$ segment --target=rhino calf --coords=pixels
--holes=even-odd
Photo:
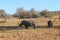
[[[49,28],[53,26],[53,24],[51,20],[48,21],[48,26]]]

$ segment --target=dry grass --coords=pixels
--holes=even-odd
[[[48,20],[52,20],[53,21],[53,25],[56,26],[60,26],[60,19],[50,18],[36,18],[32,19],[34,18],[28,19],[21,19],[13,18],[9,18],[11,19],[6,19],[6,22],[4,23],[0,23],[0,26],[18,26],[19,23],[23,20],[33,20],[36,24],[36,25],[40,26],[44,26],[47,25]],[[2,20],[4,19],[0,19],[0,21]]]
[[[30,29],[21,29],[17,30],[17,29],[6,30],[0,31],[0,40],[60,40],[60,29],[58,28],[42,28],[32,29],[28,28]],[[43,26],[47,25],[47,21],[50,19],[54,22],[53,26],[54,25],[55,26],[60,25],[59,19],[60,21],[60,19],[49,18],[49,19],[47,18],[39,18],[31,19],[33,18],[29,19],[24,19],[26,20],[34,20],[32,21],[37,22],[35,23],[39,26]],[[0,23],[0,26],[18,26],[18,24],[22,21],[20,20],[24,20],[22,19],[10,18],[12,19],[6,19],[6,23]],[[0,20],[4,20],[2,19],[0,19]]]
[[[37,29],[26,29],[14,30],[10,30],[0,31],[0,40],[60,40],[60,29],[54,28],[39,28]]]

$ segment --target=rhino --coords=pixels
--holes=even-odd
[[[48,26],[49,28],[53,26],[53,23],[50,19],[48,22]]]
[[[24,21],[20,21],[22,22],[18,25],[21,27],[24,26],[27,30],[29,26],[30,27],[36,28],[36,26],[34,22],[32,21],[22,20]]]

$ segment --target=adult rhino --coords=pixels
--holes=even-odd
[[[24,20],[20,22],[22,23],[19,24],[20,28],[22,26],[24,26],[27,30],[29,26],[30,27],[36,28],[36,26],[34,22],[30,20],[31,21]]]

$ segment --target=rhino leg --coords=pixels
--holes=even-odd
[[[36,27],[34,23],[33,26],[34,30]]]
[[[28,26],[25,26],[25,29],[28,29]]]

